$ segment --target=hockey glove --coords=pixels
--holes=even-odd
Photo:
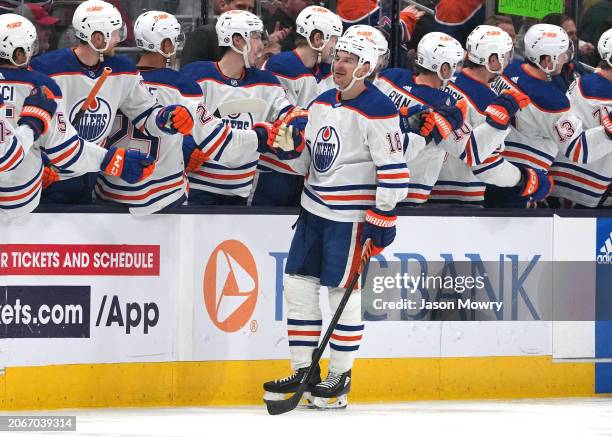
[[[258,141],[258,153],[264,153],[273,152],[272,146],[276,135],[276,129],[274,124],[267,122],[263,122],[257,123],[253,126],[253,129],[257,135]]]
[[[58,173],[52,164],[46,153],[42,152],[41,155],[43,165],[42,184],[42,188],[45,189],[54,183],[60,180],[59,174]]]
[[[290,160],[299,157],[305,146],[305,142],[303,132],[308,121],[308,111],[301,109],[294,109],[283,118],[282,121],[274,123],[273,134],[273,140],[271,146],[273,151],[280,160]]]
[[[518,185],[519,189],[519,195],[522,197],[527,197],[531,200],[538,201],[544,200],[551,192],[554,184],[552,176],[546,174],[545,172],[525,167],[521,167],[520,170],[521,174],[521,178]]]
[[[421,129],[423,126],[425,117],[425,113],[429,112],[429,108],[424,105],[418,105],[410,107],[404,106],[399,108],[400,129],[403,134],[410,133],[419,134]]]
[[[19,115],[18,125],[26,125],[32,129],[34,136],[34,141],[38,140],[40,136],[45,134],[57,108],[57,104],[53,99],[49,98],[50,92],[44,87],[38,87],[33,89],[30,95],[25,98],[23,106]]]
[[[486,117],[486,122],[493,127],[500,130],[505,130],[510,124],[512,117],[521,109],[527,106],[531,101],[527,95],[518,91],[508,89],[501,94],[485,109]]]
[[[129,183],[133,184],[145,179],[151,175],[155,168],[155,159],[152,157],[137,150],[112,147],[108,151],[101,165],[101,169],[105,174],[118,177]]]
[[[158,113],[156,119],[157,126],[164,132],[171,134],[179,133],[183,135],[189,135],[193,129],[194,123],[193,117],[186,107],[179,105],[170,105],[161,109]]]
[[[612,140],[612,121],[608,112],[604,107],[601,108],[602,118],[601,123],[608,137],[608,138]]]
[[[195,141],[191,135],[186,135],[183,139],[182,150],[186,173],[190,173],[194,172],[200,168],[209,158],[200,148]]]
[[[420,132],[422,136],[427,137],[431,136],[437,144],[448,137],[453,131],[460,128],[464,122],[464,116],[462,111],[459,107],[442,105],[429,114],[425,118],[425,122]]]
[[[365,244],[367,239],[371,239],[373,245],[372,256],[379,254],[389,245],[394,241],[396,234],[396,228],[395,224],[397,218],[394,211],[384,211],[374,208],[367,211],[361,237],[361,245]]]

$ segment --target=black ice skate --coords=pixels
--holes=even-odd
[[[326,379],[318,384],[312,389],[311,394],[314,399],[313,402],[315,408],[326,409],[331,409],[346,408],[348,403],[347,398],[351,385],[351,370],[341,374],[329,373]]]
[[[263,386],[265,391],[264,400],[281,400],[296,392],[302,380],[306,375],[308,373],[309,367],[305,367],[299,369],[289,376],[284,378],[266,382]],[[306,406],[312,405],[311,387],[312,388],[321,382],[319,363],[316,363],[316,370],[309,384],[309,387],[304,394],[302,398]]]

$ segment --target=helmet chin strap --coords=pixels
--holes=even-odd
[[[236,52],[242,55],[245,66],[245,68],[250,68],[250,63],[248,57],[248,51],[249,53],[251,47],[250,42],[249,40],[245,40],[245,46],[242,51],[235,47],[232,40],[232,42],[230,46],[230,48]]]
[[[19,64],[14,61],[14,60],[12,55],[11,58],[9,60],[12,64],[19,68],[24,67],[25,67],[29,64],[31,57],[31,51],[29,55],[28,53],[26,56],[26,59],[24,63]]]
[[[356,72],[359,67],[353,71],[352,76],[351,82],[344,88],[341,88],[336,85],[337,90],[342,93],[348,91],[354,86],[357,81],[365,79],[367,75],[360,77],[356,75]]]
[[[307,42],[311,49],[315,50],[317,53],[317,64],[320,64],[322,60],[322,55],[323,49],[327,43],[327,41],[324,41],[323,45],[319,48],[313,46],[311,41],[309,36],[309,38],[305,38],[307,39]]]
[[[536,64],[541,71],[545,73],[546,77],[546,81],[552,81],[553,72],[554,72],[557,66],[557,63],[555,62],[553,69],[546,69],[542,67],[539,63]]]
[[[107,40],[106,43],[105,47],[103,49],[99,49],[94,46],[90,39],[88,42],[88,44],[94,51],[98,52],[99,56],[100,63],[103,63],[104,61],[104,53],[108,48],[110,44],[110,40]]]

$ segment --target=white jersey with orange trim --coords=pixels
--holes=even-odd
[[[589,207],[597,207],[602,197],[612,180],[612,147],[611,153],[589,164],[576,163],[560,155],[551,167],[550,172],[555,182],[552,195],[568,199],[581,205]],[[580,77],[572,84],[567,94],[573,110],[580,119],[587,130],[601,125],[602,110],[612,114],[612,83],[606,78],[599,74],[594,73]],[[612,198],[608,197],[606,205],[612,205]]]
[[[204,104],[209,110],[213,111],[223,103],[236,100],[258,98],[267,101],[267,106],[263,111],[256,113],[242,113],[227,115],[223,119],[232,129],[243,130],[249,130],[257,123],[267,121],[273,122],[287,113],[293,107],[287,98],[285,90],[274,75],[268,71],[251,68],[246,69],[243,76],[239,79],[232,79],[225,76],[220,72],[216,63],[202,61],[189,64],[180,71],[184,81],[195,81],[200,87],[204,96]],[[240,162],[221,165],[216,163],[206,162],[199,171],[189,174],[190,190],[198,190],[232,196],[248,197],[251,190],[258,161],[260,157],[258,153],[249,149],[244,151],[244,155]],[[262,155],[262,161],[266,156]]]
[[[406,158],[411,171],[411,178],[408,196],[401,204],[407,206],[412,206],[424,203],[429,200],[433,188],[438,180],[445,161],[452,163],[447,165],[447,169],[457,174],[465,164],[451,166],[455,158],[460,156],[465,158],[469,145],[472,140],[472,128],[466,124],[437,145],[432,141],[423,148],[414,149],[409,145],[406,151]],[[455,99],[445,91],[414,83],[412,70],[394,68],[385,70],[379,74],[374,83],[380,90],[390,98],[397,108],[405,106],[410,107],[423,105],[433,108],[443,105],[455,105]],[[472,185],[462,183],[458,185],[454,180],[443,181],[445,186],[440,186],[438,195],[445,196],[453,202],[455,197],[470,199],[484,195],[484,183],[479,181]],[[451,179],[457,179],[454,175]],[[461,194],[457,196],[460,190]]]
[[[526,68],[527,64],[512,63],[490,86],[498,94],[507,89],[514,89],[522,92],[530,97],[532,103],[516,114],[505,142],[504,158],[516,164],[547,171],[560,153],[576,163],[588,163],[598,160],[610,152],[612,146],[602,126],[594,127],[585,131],[581,118],[572,110],[568,98],[550,82],[533,77]]]
[[[155,118],[161,107],[143,85],[142,78],[133,61],[124,56],[105,56],[104,61],[92,68],[81,65],[72,48],[66,48],[53,51],[32,59],[32,69],[42,72],[55,80],[65,95],[67,112],[66,119],[72,121],[106,66],[110,67],[112,72],[97,94],[94,107],[87,110],[75,128],[81,137],[91,142],[103,145],[111,130],[117,113],[120,109],[138,128],[150,136],[166,136],[156,124]],[[60,173],[60,179],[81,175],[73,172],[69,174]]]
[[[487,124],[485,110],[496,96],[486,83],[481,82],[469,75],[469,71],[464,70],[452,79],[443,90],[449,94],[458,101],[464,99],[467,105],[466,123],[476,127],[473,131],[473,140],[466,151],[464,160],[449,155],[443,165],[437,182],[432,191],[430,201],[445,203],[454,201],[466,204],[480,204],[484,201],[485,183],[504,187],[514,186],[519,182],[521,177],[520,170],[516,166],[504,159],[501,153],[503,149],[503,140],[510,130],[501,131]]]
[[[363,222],[367,210],[374,207],[387,211],[394,209],[399,201],[406,197],[410,175],[404,157],[397,110],[384,94],[371,84],[366,82],[366,90],[353,100],[341,101],[337,90],[329,90],[318,97],[309,107],[308,120],[305,131],[306,147],[299,158],[288,162],[298,173],[306,176],[301,202],[302,207],[313,214],[331,220],[342,222]]]
[[[185,175],[182,148],[183,137],[179,135],[166,135],[161,137],[147,136],[137,129],[123,113],[119,110],[111,133],[108,138],[109,146],[137,149],[156,158],[156,166],[154,172],[142,183],[130,184],[117,177],[100,174],[95,189],[96,196],[106,201],[121,203],[129,207],[132,214],[139,215],[151,214],[187,197],[188,183]],[[179,72],[165,68],[160,69],[140,69],[146,87],[161,105],[165,106],[178,104],[186,106],[194,116],[193,139],[196,143],[202,145],[202,151],[216,163],[237,162],[243,159],[244,151],[257,151],[257,136],[254,131],[231,130],[221,119],[212,116],[201,102],[203,98],[200,87],[194,82],[186,82],[181,79]]]
[[[67,120],[66,100],[57,84],[44,74],[26,69],[8,68],[0,68],[0,90],[5,103],[4,109],[5,113],[0,122],[3,132],[22,133],[17,125],[18,117],[25,99],[34,88],[45,86],[50,90],[57,103],[56,113],[49,124],[48,131],[38,139],[34,146],[28,147],[26,139],[21,142],[21,148],[11,139],[10,151],[14,143],[17,155],[12,155],[3,165],[9,165],[6,172],[0,172],[0,215],[11,217],[19,216],[31,211],[39,204],[42,181],[42,167],[41,149],[45,152],[53,165],[64,174],[75,175],[99,170],[105,155],[106,150],[79,137],[75,129]]]
[[[271,57],[264,66],[265,70],[272,72],[287,92],[287,98],[291,104],[296,107],[307,108],[310,103],[319,95],[323,92],[329,89],[329,79],[332,75],[328,64],[323,64],[317,65],[313,68],[306,67],[296,51],[294,50],[279,53]],[[264,171],[276,171],[289,174],[294,174],[286,164],[279,160],[271,153],[261,155],[258,169]]]

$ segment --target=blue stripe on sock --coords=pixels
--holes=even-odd
[[[287,324],[290,325],[304,326],[309,325],[316,325],[321,326],[322,324],[322,320],[303,320],[291,319],[287,319]]]
[[[359,345],[353,346],[343,346],[337,345],[333,343],[330,343],[330,348],[333,350],[347,352],[356,351],[359,349]]]
[[[318,346],[318,342],[312,341],[289,341],[289,345],[290,347],[295,346],[317,347]]]

